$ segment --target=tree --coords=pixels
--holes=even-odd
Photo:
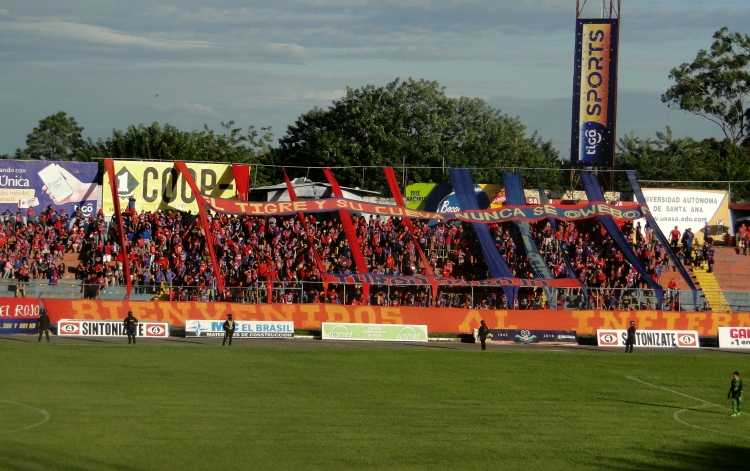
[[[709,52],[701,49],[691,64],[684,63],[677,68],[672,69],[668,77],[676,82],[662,97],[663,102],[702,117],[718,125],[726,137],[736,144],[746,136],[750,130],[750,108],[746,108],[746,101],[750,92],[750,36],[737,33],[729,33],[725,26],[713,35],[714,41]]]
[[[88,160],[105,158],[168,161],[182,160],[187,161],[246,163],[265,163],[270,150],[269,144],[273,138],[270,128],[262,128],[260,133],[253,126],[249,126],[246,131],[234,127],[234,120],[227,123],[221,122],[224,133],[216,133],[205,125],[202,131],[183,131],[170,124],[153,123],[149,126],[139,125],[131,125],[124,131],[113,129],[111,138],[94,140],[88,139],[84,149],[78,153],[78,160]],[[262,172],[254,177],[262,184],[268,183],[262,178],[267,172]]]
[[[636,170],[640,181],[659,181],[658,186],[664,188],[683,188],[687,186],[697,189],[727,189],[726,181],[750,181],[750,149],[740,147],[728,140],[707,139],[702,141],[696,141],[689,137],[675,138],[668,126],[665,132],[656,132],[656,138],[641,139],[632,134],[622,137],[618,143],[617,168],[623,170]],[[750,184],[732,184],[732,201],[739,201],[750,197]],[[631,187],[623,176],[618,182],[620,191],[631,192]],[[648,182],[646,186],[654,184]]]
[[[362,169],[355,166],[391,167],[420,167],[407,169],[410,182],[441,182],[447,179],[446,169],[450,167],[484,167],[472,173],[476,182],[498,182],[502,180],[497,167],[560,167],[555,150],[537,136],[525,137],[525,128],[518,119],[501,113],[480,99],[448,97],[437,82],[409,78],[406,82],[397,79],[383,87],[369,85],[359,89],[347,88],[346,95],[326,109],[316,107],[299,118],[290,126],[274,152],[276,160],[290,166],[337,167],[335,174],[342,185],[361,186]],[[375,172],[367,181],[368,189],[382,190],[386,187],[381,173]],[[562,179],[562,172],[545,175],[545,183],[549,185],[551,179]]]
[[[85,146],[81,134],[84,128],[80,126],[72,116],[68,117],[65,112],[61,111],[39,121],[39,125],[33,129],[32,133],[28,134],[26,142],[27,146],[26,150],[16,149],[16,158],[23,159],[46,160],[58,161],[63,160],[70,160]]]

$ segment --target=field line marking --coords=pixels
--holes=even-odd
[[[673,418],[680,423],[687,426],[698,429],[726,435],[745,437],[745,435],[736,434],[694,425],[683,420],[678,416],[685,411],[711,407],[717,407],[724,410],[730,410],[729,408],[698,398],[664,387],[652,384],[632,376],[626,376],[627,379],[639,382],[650,387],[662,390],[678,395],[703,403],[702,405],[682,409],[677,411],[673,414]],[[740,413],[743,415],[748,415],[745,413]]]
[[[41,425],[47,422],[51,417],[49,413],[45,410],[28,405],[12,401],[0,400],[0,402],[5,403],[12,404],[32,409],[40,412],[43,416],[42,420],[38,422],[28,426],[13,430],[7,431],[0,431],[0,434],[14,433],[24,431]]]

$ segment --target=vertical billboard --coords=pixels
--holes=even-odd
[[[172,162],[148,162],[115,160],[114,169],[117,181],[116,185],[123,210],[127,209],[130,196],[135,197],[135,209],[139,212],[172,209],[197,213],[198,208],[195,196],[187,183]],[[185,162],[201,193],[218,198],[235,199],[234,175],[230,164],[210,164]],[[103,207],[105,214],[114,214],[114,207],[109,179],[103,178]]]
[[[97,181],[98,166],[96,163],[7,160],[0,164],[0,214],[7,209],[15,216],[16,210],[20,208],[24,217],[30,207],[37,216],[51,204],[57,210],[64,209],[70,215],[80,208],[86,216],[94,216],[97,211],[98,192]]]
[[[575,64],[572,115],[571,150],[571,164],[576,166],[611,167],[614,159],[613,148],[615,133],[617,82],[618,19],[577,19],[576,31]]]

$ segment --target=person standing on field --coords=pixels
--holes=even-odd
[[[485,320],[481,320],[481,324],[478,330],[478,336],[480,340],[481,346],[481,350],[486,350],[486,339],[488,335],[489,331],[489,329],[486,324]]]
[[[630,326],[627,330],[626,347],[625,352],[632,353],[636,338],[636,331],[635,322],[631,320]]]
[[[131,338],[134,345],[136,342],[136,330],[138,322],[137,318],[134,317],[132,311],[128,311],[128,316],[125,318],[124,323],[125,328],[128,339],[128,344],[131,344]]]
[[[731,399],[732,405],[732,417],[740,416],[740,410],[741,400],[743,388],[743,381],[739,378],[739,374],[736,370],[733,374],[733,378],[731,381],[730,388],[727,398]]]
[[[50,328],[50,319],[47,313],[47,309],[42,309],[38,321],[39,335],[38,342],[41,342],[42,336],[44,334],[46,334],[46,338],[48,343],[50,340],[49,330]]]
[[[223,323],[224,335],[224,339],[221,346],[224,346],[227,340],[229,340],[229,346],[233,345],[232,344],[232,339],[236,328],[236,324],[233,319],[232,314],[227,314],[227,320]]]

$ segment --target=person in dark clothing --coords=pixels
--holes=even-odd
[[[124,324],[126,332],[128,339],[128,343],[131,344],[131,338],[134,345],[136,342],[136,331],[138,320],[133,315],[132,311],[128,311],[128,316],[124,320]]]
[[[732,417],[740,416],[740,408],[741,400],[743,389],[743,381],[739,378],[739,374],[736,370],[733,374],[733,379],[731,380],[730,389],[727,396],[732,402]]]
[[[626,353],[628,352],[632,353],[636,338],[636,331],[635,322],[631,320],[630,325],[627,331],[626,346]]]
[[[232,314],[227,314],[227,320],[223,323],[224,335],[224,339],[221,346],[224,346],[227,340],[229,340],[229,346],[233,345],[232,344],[232,339],[236,328],[236,324],[233,319]]]
[[[46,338],[48,343],[50,340],[49,330],[50,328],[50,319],[47,313],[47,309],[42,309],[38,321],[39,335],[38,342],[42,342],[41,341],[43,334],[46,334]]]
[[[481,320],[481,324],[478,330],[478,336],[480,340],[481,344],[481,350],[486,350],[486,341],[489,331],[489,329],[486,324],[484,320]]]

